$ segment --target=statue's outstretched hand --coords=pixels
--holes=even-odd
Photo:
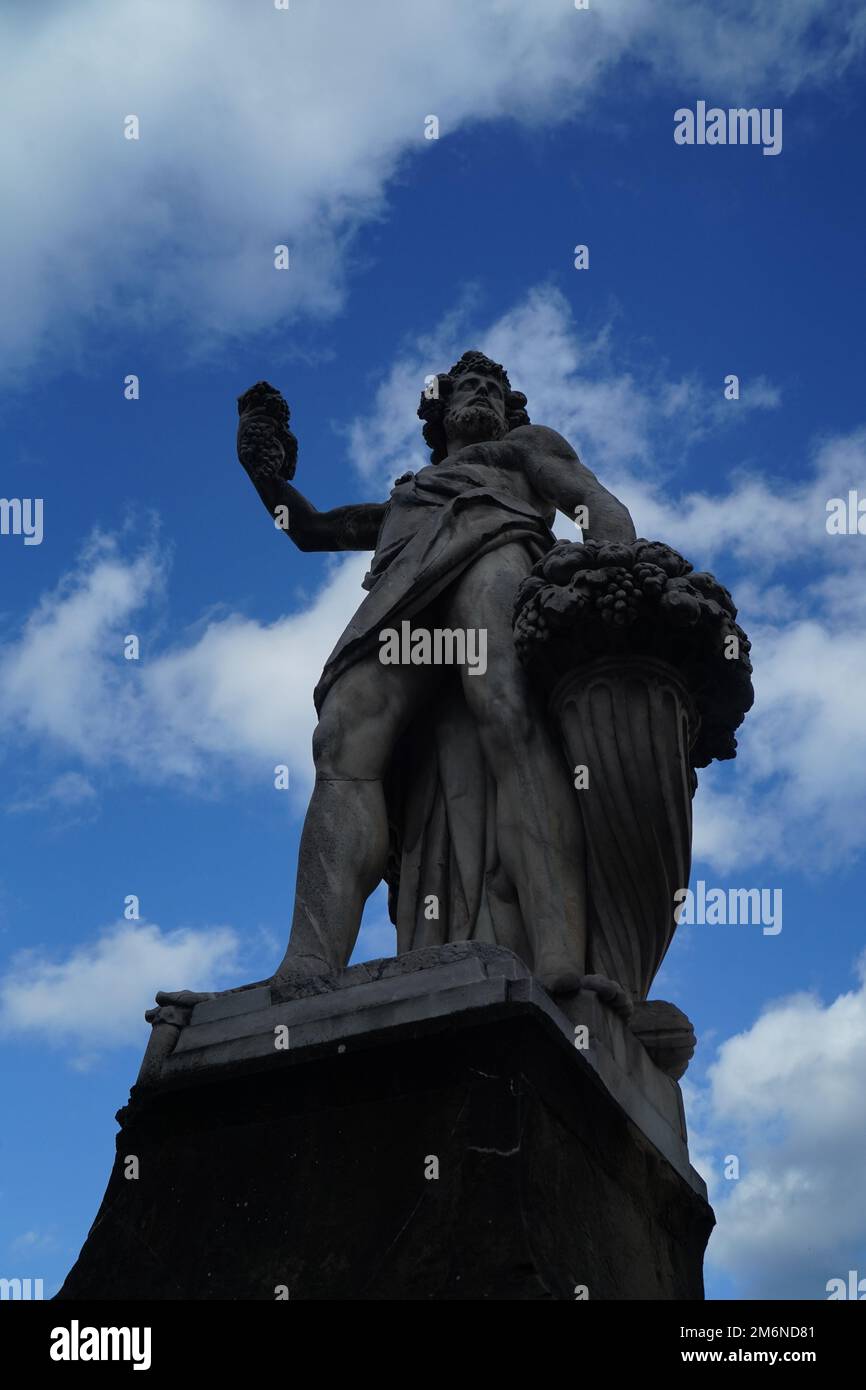
[[[238,458],[254,483],[270,478],[292,479],[295,472],[298,447],[297,439],[289,428],[290,410],[279,391],[263,380],[255,384],[238,398],[239,423],[237,437]]]

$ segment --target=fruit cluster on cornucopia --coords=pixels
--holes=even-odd
[[[651,658],[674,667],[694,700],[701,725],[690,757],[694,767],[706,766],[711,760],[736,756],[736,731],[753,701],[749,639],[736,621],[737,611],[729,591],[709,573],[695,571],[684,557],[664,543],[639,539],[632,543],[558,541],[545,555],[518,588],[514,611],[514,639],[522,663],[549,692],[564,676],[600,659],[622,656]]]

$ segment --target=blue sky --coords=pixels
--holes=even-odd
[[[653,992],[687,1011],[702,1041],[684,1084],[695,1160],[709,1182],[719,1222],[706,1264],[709,1296],[824,1298],[827,1279],[866,1270],[864,884],[866,537],[827,535],[826,500],[866,486],[863,83],[864,16],[855,4],[649,3],[441,3],[435,26],[423,4],[210,4],[11,6],[0,21],[4,145],[0,173],[14,206],[0,233],[3,496],[45,499],[42,545],[0,535],[0,723],[3,763],[0,965],[4,1127],[0,1152],[0,1272],[59,1284],[79,1249],[111,1168],[115,1122],[147,1040],[142,1016],[156,988],[225,986],[268,974],[284,950],[298,836],[311,776],[312,689],[324,659],[359,599],[366,558],[301,555],[272,526],[234,456],[237,394],[263,376],[284,390],[301,446],[296,483],[318,506],[385,497],[393,477],[427,461],[414,411],[423,379],[475,345],[505,362],[535,421],[557,427],[632,510],[639,534],[668,541],[731,587],[752,642],[757,698],[736,761],[700,774],[693,881],[783,889],[783,928],[682,926]],[[674,110],[697,103],[783,108],[783,151],[675,145]],[[390,954],[393,938],[381,893],[369,903],[358,956]],[[291,270],[273,270],[273,246],[290,245]],[[140,636],[141,660],[123,661],[125,634]],[[274,764],[291,767],[290,791],[273,789]],[[141,118],[140,141],[122,139],[128,112]],[[140,896],[141,921],[123,920],[126,895]],[[140,400],[123,400],[126,374],[140,376]],[[589,270],[572,268],[576,243],[590,246]],[[726,374],[740,376],[740,400],[723,399]],[[722,1178],[727,1154],[739,1156],[740,1179]],[[440,117],[440,139],[423,139],[428,114]]]

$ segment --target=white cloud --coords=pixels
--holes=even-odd
[[[695,802],[694,856],[722,870],[742,869],[760,862],[818,873],[860,854],[866,845],[862,809],[866,795],[866,731],[862,716],[862,691],[866,682],[866,666],[861,613],[819,614],[751,627],[756,701],[738,736],[740,745],[735,765],[713,766],[699,773],[700,787]]]
[[[765,105],[773,94],[839,75],[862,48],[865,16],[854,1],[791,0],[770,10],[758,0],[696,0],[669,11],[650,0],[611,0],[583,14],[561,0],[519,4],[497,0],[443,0],[428,14],[402,0],[295,2],[287,12],[225,0],[150,0],[146,6],[109,0],[77,0],[76,4],[20,7],[0,15],[0,120],[8,134],[0,161],[0,181],[8,192],[0,235],[3,317],[0,327],[0,370],[21,372],[48,351],[84,353],[88,329],[105,318],[187,331],[197,347],[275,326],[293,314],[327,314],[339,307],[352,261],[353,231],[383,210],[389,182],[404,158],[434,158],[434,143],[423,138],[424,118],[436,113],[444,140],[469,122],[498,119],[551,124],[582,110],[587,123],[600,118],[589,98],[620,60],[631,57],[691,98],[693,84]],[[273,270],[273,247],[282,241],[291,246],[292,270]],[[140,140],[123,139],[122,122],[129,113],[140,117]],[[614,92],[604,101],[604,121],[610,123]]]
[[[76,946],[64,959],[54,959],[40,951],[23,951],[12,958],[0,982],[0,1032],[37,1039],[52,1047],[70,1045],[76,1051],[72,1059],[80,1064],[107,1048],[125,1044],[142,1045],[148,1032],[142,1016],[158,989],[210,989],[229,985],[237,977],[239,943],[234,929],[224,926],[163,932],[158,925],[123,921],[108,928],[96,941]]]
[[[152,1006],[157,990],[229,988],[248,975],[242,959],[244,947],[236,931],[227,925],[165,931],[154,923],[122,921],[109,925],[94,939],[78,944],[62,956],[42,948],[20,951],[9,960],[0,979],[0,1036],[26,1038],[53,1048],[64,1047],[74,1068],[86,1070],[101,1053],[120,1046],[144,1047],[148,1035],[143,1010]],[[383,885],[369,899],[353,960],[368,960],[392,955],[396,947],[394,929],[387,917],[387,894]],[[259,932],[260,944],[277,960],[285,947],[267,932]]]
[[[860,538],[827,534],[827,502],[832,498],[847,498],[848,489],[861,485],[866,464],[866,427],[845,435],[826,439],[803,461],[791,459],[787,476],[770,477],[753,470],[732,468],[726,489],[713,492],[694,492],[675,499],[661,492],[657,484],[636,478],[623,481],[622,492],[644,532],[664,533],[671,543],[704,565],[725,553],[762,578],[774,569],[790,565],[799,567],[798,583],[810,584],[820,580],[811,567],[817,563],[834,569],[860,560]],[[743,402],[731,403],[730,410],[737,411]],[[809,555],[809,568],[803,571],[803,559]]]
[[[697,81],[711,81],[745,97],[759,84],[787,95],[809,82],[831,80],[835,70],[840,72],[862,52],[866,38],[866,16],[856,0],[843,0],[835,5],[830,28],[823,27],[830,15],[819,0],[788,0],[779,5],[723,0],[719,3],[683,5],[672,11],[663,37],[671,70]]]
[[[866,1110],[861,1101],[866,1059],[866,962],[860,961],[858,987],[827,1004],[813,994],[797,994],[772,1003],[749,1029],[721,1044],[704,1093],[690,1087],[690,1125],[697,1132],[693,1160],[706,1177],[719,1223],[707,1252],[709,1263],[736,1279],[742,1297],[823,1299],[828,1279],[847,1276],[847,1269],[857,1267],[866,1276],[866,1169],[861,1161],[866,1141]],[[731,1153],[740,1159],[740,1179],[723,1180],[723,1159]]]
[[[96,789],[89,779],[79,772],[66,772],[50,780],[46,786],[16,801],[10,802],[6,808],[7,812],[18,814],[60,808],[75,815],[93,808],[98,796]]]
[[[201,773],[203,755],[229,756],[237,767],[254,765],[270,775],[276,762],[288,763],[293,777],[308,783],[312,768],[310,747],[315,718],[312,694],[332,647],[365,594],[360,585],[369,563],[369,556],[353,555],[336,563],[308,606],[267,626],[235,615],[210,624],[196,642],[161,654],[145,674],[140,711],[150,727],[159,725],[165,753],[162,765],[196,777]]]
[[[635,514],[646,513],[648,526],[656,523],[670,507],[670,499],[658,491],[664,475],[654,456],[675,456],[707,433],[737,426],[750,410],[773,408],[780,402],[780,391],[762,378],[735,403],[724,403],[722,392],[692,378],[670,378],[659,363],[642,363],[630,371],[618,366],[612,324],[590,337],[577,332],[566,296],[551,286],[539,285],[491,324],[479,325],[471,295],[455,307],[432,331],[407,344],[381,377],[369,411],[347,427],[348,453],[361,475],[385,488],[396,473],[427,464],[429,457],[421,436],[416,409],[427,376],[447,369],[468,346],[477,347],[506,366],[512,386],[527,394],[530,418],[553,427],[570,440],[584,460],[628,501],[636,498]],[[703,539],[708,528],[694,524],[680,529]],[[700,494],[692,506],[715,505]]]
[[[152,605],[163,593],[168,568],[153,548],[126,560],[112,540],[103,537],[88,547],[78,568],[38,604],[16,640],[8,641],[0,661],[0,706],[6,738],[13,747],[22,736],[93,768],[122,770],[148,781],[179,780],[207,792],[214,790],[213,755],[234,775],[272,777],[275,764],[286,763],[302,791],[311,774],[310,741],[315,718],[311,695],[330,649],[359,601],[366,558],[355,555],[336,564],[308,607],[267,626],[235,614],[211,621],[197,634],[169,649],[153,652],[143,638],[139,662],[123,659],[123,637],[129,632],[144,632]],[[61,786],[81,786],[80,774],[66,774]]]

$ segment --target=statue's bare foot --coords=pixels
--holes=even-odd
[[[560,995],[573,993],[581,988],[581,982],[584,977],[581,971],[570,968],[562,968],[543,972],[535,975],[539,982],[550,995],[555,997]]]
[[[569,966],[561,966],[557,968],[536,972],[536,977],[551,996],[558,1000],[569,997],[582,990],[590,990],[596,993],[602,1001],[625,1019],[630,1017],[633,1006],[631,997],[627,991],[615,981],[598,974],[586,974]]]
[[[600,1000],[626,1020],[630,1018],[634,1007],[631,995],[619,983],[599,974],[592,974],[583,976],[578,989],[593,991],[599,996]]]
[[[179,991],[158,991],[155,996],[156,1004],[160,1006],[173,1005],[182,1008],[190,1008],[197,1004],[217,997],[217,992],[199,992],[188,990]]]
[[[225,990],[201,992],[188,990],[172,991],[158,991],[155,996],[156,1004],[160,1006],[173,1006],[189,1009],[199,1003],[243,992],[269,984],[270,980],[262,980],[234,987]]]

